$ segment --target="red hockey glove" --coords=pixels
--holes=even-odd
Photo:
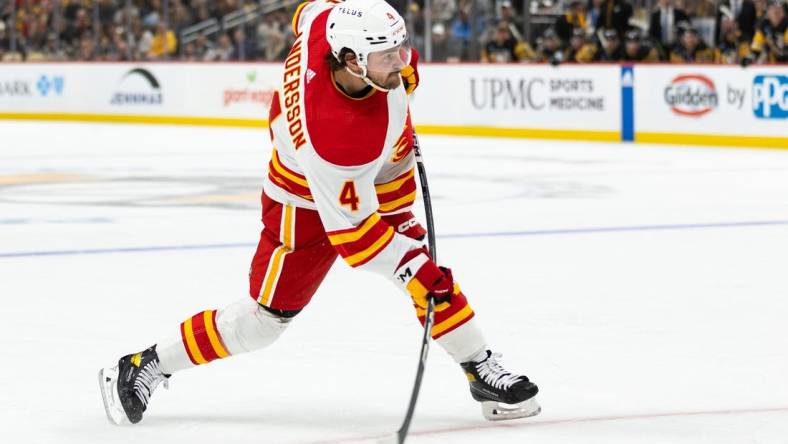
[[[395,277],[399,283],[405,287],[416,305],[424,310],[427,306],[428,297],[433,297],[437,305],[442,304],[448,304],[455,291],[455,285],[450,268],[437,266],[429,257],[424,248],[408,252],[395,273]]]
[[[417,69],[419,55],[414,47],[411,51],[411,57],[410,64],[404,67],[401,71],[401,76],[407,95],[410,95],[416,88],[419,82],[418,67]]]

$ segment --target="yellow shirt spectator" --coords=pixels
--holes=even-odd
[[[161,58],[166,55],[170,55],[175,53],[177,42],[176,38],[173,32],[165,28],[163,24],[157,25],[157,31],[151,42],[151,46],[149,52],[149,58]]]

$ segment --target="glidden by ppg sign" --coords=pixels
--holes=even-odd
[[[684,116],[699,117],[704,115],[710,112],[718,106],[718,95],[714,84],[712,80],[705,76],[696,74],[694,75],[681,75],[673,79],[671,83],[664,89],[664,99],[674,113]]]

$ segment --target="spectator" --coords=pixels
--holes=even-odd
[[[65,19],[69,22],[73,22],[76,20],[79,10],[83,8],[79,1],[67,1],[69,2],[62,2],[65,3],[65,8],[63,8],[63,15]]]
[[[159,11],[162,9],[159,0],[148,0],[144,5],[142,12],[142,22],[145,27],[149,29],[154,29],[157,24],[161,21],[161,17]]]
[[[208,53],[213,50],[213,45],[210,41],[205,34],[201,33],[197,37],[194,43],[195,48],[194,53],[197,59],[201,61],[205,60]]]
[[[557,64],[563,61],[564,54],[563,54],[561,46],[561,41],[557,34],[553,28],[548,28],[543,34],[541,41],[537,50],[535,60],[539,62],[548,62],[552,64]]]
[[[218,2],[218,15],[222,16],[235,11],[239,9],[238,2],[235,0],[219,0]]]
[[[784,63],[788,62],[788,19],[783,0],[772,0],[768,8],[766,18],[761,20],[756,27],[756,32],[751,45],[751,50],[759,63]]]
[[[484,47],[481,54],[481,61],[484,63],[506,63],[517,62],[535,58],[531,48],[524,43],[519,41],[512,35],[509,23],[505,21],[502,21],[496,26],[493,37]]]
[[[47,38],[47,27],[48,15],[39,11],[39,15],[30,15],[27,19],[27,25],[25,41],[25,45],[28,52],[34,52],[39,53],[39,60],[40,58],[40,50],[45,46]]]
[[[283,52],[287,50],[285,36],[281,22],[277,21],[275,16],[271,14],[267,14],[257,28],[257,33],[258,47],[263,53],[264,59],[270,61],[279,59]]]
[[[164,23],[161,22],[156,25],[156,33],[152,38],[150,44],[150,48],[148,52],[148,57],[153,60],[160,59],[165,59],[176,52],[177,42],[175,35],[172,30],[169,30]]]
[[[741,9],[737,12],[732,9],[741,34],[741,39],[747,42],[751,42],[755,34],[755,27],[757,22],[758,16],[755,4],[753,0],[742,0],[741,5]]]
[[[216,2],[212,1],[210,6],[208,0],[192,0],[191,6],[195,12],[196,18],[195,22],[199,22],[207,20],[213,17],[218,16],[218,12],[213,10],[211,6]]]
[[[79,48],[78,59],[82,61],[96,61],[96,56],[94,38],[91,33],[85,33],[80,40],[79,44]]]
[[[117,7],[116,0],[98,0],[99,16],[99,22],[103,24],[110,24],[116,15],[117,11]]]
[[[235,49],[230,38],[226,33],[222,33],[217,40],[217,45],[209,50],[205,55],[204,60],[207,61],[228,61],[230,60]]]
[[[555,26],[555,30],[557,34],[561,39],[564,45],[568,45],[569,41],[572,37],[574,30],[579,28],[585,30],[586,26],[586,16],[584,4],[579,0],[571,0],[564,15],[559,17],[556,21]]]
[[[740,35],[739,39],[747,41],[751,41],[754,34],[755,18],[755,7],[752,0],[721,0],[718,5],[716,14],[715,27],[715,43],[718,44],[722,41],[724,35],[727,31],[727,27],[722,23],[724,20],[735,22]]]
[[[722,27],[720,41],[715,51],[715,63],[726,64],[739,64],[749,57],[749,43],[742,39],[737,23],[729,17],[725,17],[721,23]]]
[[[437,62],[446,61],[448,60],[451,54],[450,50],[451,50],[450,42],[447,34],[445,25],[442,23],[435,23],[432,28],[432,60]]]
[[[246,38],[245,28],[239,26],[233,33],[234,43],[234,50],[231,59],[238,61],[252,60],[257,58],[257,51],[252,41]]]
[[[136,57],[142,59],[147,59],[149,55],[154,37],[150,29],[144,27],[139,20],[135,20],[132,25],[133,32],[136,45]]]
[[[671,52],[670,59],[670,63],[712,63],[714,60],[714,53],[700,38],[697,29],[693,28],[691,25],[687,24],[682,33],[679,40],[679,44],[675,46]]]
[[[62,46],[59,42],[57,38],[57,34],[54,32],[50,32],[47,37],[47,41],[44,48],[42,50],[42,55],[45,60],[56,61],[63,61],[67,60],[67,56]],[[2,46],[1,42],[0,46]]]
[[[597,28],[612,29],[616,31],[620,39],[629,27],[629,20],[633,15],[633,9],[627,0],[604,0],[601,6],[601,13]]]
[[[622,60],[624,56],[624,53],[617,30],[612,29],[606,29],[600,38],[601,44],[601,50],[597,51],[594,57],[594,61],[613,62],[617,62]]]
[[[640,30],[632,29],[626,33],[623,60],[630,62],[655,62],[659,61],[659,57],[657,51],[648,44],[644,42]]]
[[[189,42],[183,46],[183,50],[180,58],[182,61],[191,62],[195,62],[203,60],[198,56],[196,46],[194,42]]]
[[[766,18],[767,11],[768,7],[768,0],[754,0],[755,14],[755,26],[757,26],[762,20]],[[754,28],[753,37],[754,39],[755,27]]]
[[[132,59],[129,56],[129,46],[126,39],[126,35],[122,28],[116,28],[116,30],[113,34],[112,40],[114,48],[114,51],[106,55],[106,60],[111,61],[128,61]]]
[[[0,19],[0,61],[3,61],[5,55],[5,51],[10,50],[10,37],[6,31],[6,23]]]
[[[649,26],[649,35],[656,46],[663,60],[669,58],[669,49],[676,44],[678,32],[678,24],[684,22],[689,22],[689,17],[682,9],[674,7],[673,0],[659,0],[658,5],[654,12],[651,14]]]
[[[114,14],[113,23],[117,26],[125,26],[130,20],[139,19],[140,15],[139,9],[132,1],[128,8],[124,1],[123,7],[118,8]]]
[[[177,36],[180,36],[181,31],[194,23],[193,15],[190,9],[184,6],[182,2],[179,0],[175,2],[173,9],[172,18],[173,27]]]
[[[588,63],[592,61],[597,50],[596,46],[587,42],[585,29],[580,28],[575,28],[569,42],[569,45],[565,51],[564,60],[571,63]]]
[[[718,0],[682,0],[686,3],[684,8],[683,8],[689,17],[714,17],[717,9],[716,2]]]
[[[109,60],[113,59],[116,49],[112,41],[109,36],[104,33],[101,33],[99,39],[99,45],[95,48],[96,60]]]
[[[600,28],[600,20],[602,13],[602,5],[604,0],[588,0],[588,11],[586,17],[586,25],[589,30],[596,30]]]
[[[429,11],[433,23],[438,23],[438,22],[446,24],[451,22],[456,15],[457,9],[457,4],[456,0],[432,0],[431,5],[431,11]]]
[[[84,8],[78,7],[80,8],[75,9],[74,21],[69,21],[64,31],[60,36],[61,40],[71,47],[76,46],[84,34],[90,31],[92,27],[91,20],[87,12]]]
[[[469,16],[467,12],[464,8],[458,9],[458,14],[451,26],[451,36],[456,46],[454,53],[458,58],[460,60],[465,61],[470,60],[471,25]]]
[[[505,0],[501,2],[498,14],[499,21],[506,21],[510,26],[510,30],[512,33],[513,37],[519,40],[522,40],[522,36],[519,33],[514,25],[522,23],[522,18],[512,6],[512,4],[509,0]]]

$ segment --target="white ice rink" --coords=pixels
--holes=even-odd
[[[527,374],[540,386],[541,416],[509,423],[487,423],[469,394],[464,376],[439,347],[433,347],[409,443],[535,444],[618,443],[788,444],[788,151],[694,148],[493,139],[421,137],[434,197],[440,261],[451,267],[471,302],[492,348],[503,353],[505,366]],[[382,278],[337,263],[320,291],[279,342],[267,349],[176,374],[168,390],[158,389],[142,424],[134,427],[112,427],[105,417],[96,380],[98,369],[167,335],[176,335],[180,321],[203,309],[219,308],[247,294],[247,271],[259,233],[259,191],[270,151],[267,131],[201,128],[25,123],[1,123],[0,138],[0,443],[285,443],[365,443],[399,427],[414,377],[421,331],[407,298]]]

